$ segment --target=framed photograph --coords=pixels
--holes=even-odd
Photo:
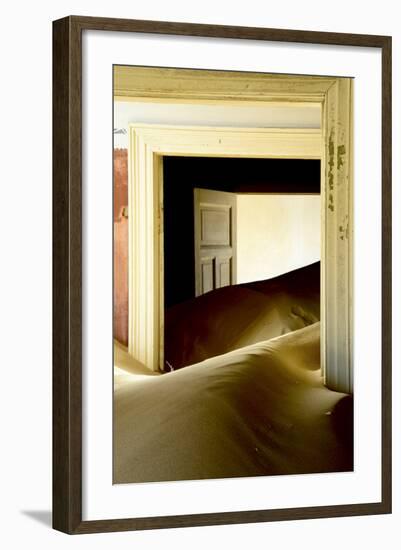
[[[391,513],[391,37],[381,36],[96,18],[71,16],[53,22],[53,528],[71,534]]]

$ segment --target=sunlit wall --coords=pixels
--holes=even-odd
[[[320,260],[320,195],[247,195],[243,194],[237,196],[237,283],[243,283],[273,277]]]

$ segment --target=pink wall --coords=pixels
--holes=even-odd
[[[128,204],[128,153],[127,149],[115,149],[114,152],[114,309],[113,322],[114,338],[126,346],[128,343],[128,219],[122,215],[123,210]]]

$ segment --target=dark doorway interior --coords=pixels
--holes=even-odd
[[[194,187],[239,193],[320,193],[320,160],[225,158],[195,157],[167,157],[163,158],[164,188],[164,290],[165,308],[195,297],[193,191]]]

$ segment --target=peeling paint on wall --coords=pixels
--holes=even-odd
[[[334,212],[334,198],[332,193],[330,193],[329,196],[328,208],[333,212]]]
[[[329,189],[332,191],[334,188],[334,175],[333,171],[334,163],[334,156],[335,152],[334,141],[333,136],[334,132],[332,129],[329,139],[329,163],[328,161],[329,168],[328,179],[329,185]]]
[[[344,160],[343,158],[346,153],[346,150],[345,145],[339,145],[337,149],[337,169],[339,170],[344,164]]]
[[[329,138],[329,145],[328,150],[329,148],[328,171],[328,185],[330,193],[328,199],[328,209],[332,212],[334,212],[334,197],[333,193],[334,189],[334,175],[333,171],[334,165],[335,147],[334,144],[334,131],[332,128]]]
[[[349,221],[348,216],[347,214],[344,218],[343,222],[340,226],[339,224],[339,229],[340,239],[343,240],[348,240],[349,236]]]

